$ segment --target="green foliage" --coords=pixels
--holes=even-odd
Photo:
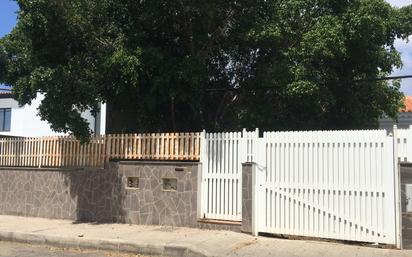
[[[113,107],[112,129],[118,132],[141,131],[191,131],[203,128],[210,130],[229,130],[242,128],[285,129],[362,128],[376,126],[378,118],[385,113],[395,118],[402,99],[398,83],[390,84],[380,81],[353,82],[390,74],[394,68],[402,65],[399,54],[394,47],[396,37],[405,38],[412,34],[412,7],[393,8],[383,0],[280,0],[194,1],[178,0],[174,1],[82,0],[65,1],[57,0],[17,0],[20,7],[18,24],[14,30],[0,41],[0,82],[10,84],[20,104],[29,103],[38,91],[44,93],[45,98],[39,109],[40,116],[52,124],[52,128],[58,131],[70,132],[85,141],[91,132],[80,113],[87,109],[97,110],[99,101],[108,102]]]

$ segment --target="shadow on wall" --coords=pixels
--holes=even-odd
[[[75,222],[87,222],[110,223],[112,222],[125,223],[125,212],[123,206],[125,195],[124,188],[122,184],[122,175],[117,172],[117,163],[109,163],[110,166],[104,169],[99,169],[87,168],[80,170],[74,172],[70,171],[64,174],[64,183],[68,188],[70,196],[75,202],[76,213],[74,218]]]

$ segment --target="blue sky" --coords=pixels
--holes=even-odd
[[[10,32],[16,23],[16,19],[17,17],[16,12],[18,9],[16,2],[9,0],[0,0],[0,37],[1,37]],[[401,40],[397,40],[395,45],[397,50],[401,52],[404,65],[402,69],[395,70],[393,75],[406,75],[412,74],[412,37],[410,37],[410,42],[403,41]],[[402,91],[408,95],[412,95],[412,79],[406,79],[402,81]],[[412,4],[412,0],[385,0],[394,6],[400,7],[405,5]]]
[[[10,32],[15,25],[16,23],[17,14],[16,13],[18,9],[18,6],[16,2],[8,0],[0,0],[0,38]],[[5,86],[0,84],[0,91],[2,87],[3,89],[4,87]]]
[[[18,9],[18,5],[14,1],[6,0],[0,0],[0,37],[1,37],[10,32],[13,27],[15,26],[16,22],[17,15],[16,13]]]

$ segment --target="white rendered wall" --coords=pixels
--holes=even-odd
[[[105,134],[106,120],[106,115],[107,105],[106,103],[102,103],[100,107],[100,121],[99,119],[100,125],[100,133],[98,134],[103,135]]]
[[[0,135],[17,136],[31,137],[40,136],[45,136],[66,135],[63,133],[57,133],[53,131],[47,121],[42,121],[37,114],[38,113],[37,109],[41,102],[44,97],[42,94],[37,94],[37,98],[32,101],[31,105],[26,105],[22,107],[19,107],[17,101],[11,98],[0,98],[0,108],[11,108],[11,120],[10,131],[0,131]],[[94,131],[95,125],[95,119],[90,111],[85,111],[82,115],[89,123],[90,128]],[[106,109],[102,110],[102,114],[104,111],[104,118]],[[103,124],[103,132],[105,127]],[[101,122],[104,123],[105,119]]]

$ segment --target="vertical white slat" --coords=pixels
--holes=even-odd
[[[235,133],[232,132],[228,133],[228,135],[229,141],[228,139],[229,144],[228,165],[229,168],[228,173],[228,216],[233,216],[234,214],[233,207],[234,199],[233,175],[234,177],[234,157],[235,151],[234,134]]]
[[[216,218],[216,190],[217,170],[217,165],[218,155],[217,157],[218,147],[217,134],[215,133],[214,132],[212,136],[213,148],[213,156],[212,167],[212,171],[211,175],[213,174],[211,181],[212,191],[211,190],[212,195],[211,206],[211,218]]]
[[[226,193],[225,209],[224,211],[226,216],[231,215],[231,207],[232,201],[231,197],[232,197],[231,191],[232,169],[231,163],[232,159],[232,151],[231,149],[232,145],[232,141],[231,134],[229,131],[226,135],[226,142],[225,157],[226,155],[225,162],[225,168],[226,188],[225,195]]]
[[[392,148],[393,156],[392,163],[394,179],[394,192],[395,210],[394,215],[395,225],[395,229],[394,229],[396,240],[396,244],[397,248],[402,249],[402,222],[401,199],[401,193],[400,174],[399,167],[397,162],[398,152],[398,145],[396,144],[396,140],[398,137],[397,125],[394,125],[393,136],[393,150]]]
[[[216,211],[215,210],[216,216],[216,218],[221,219],[222,219],[221,210],[222,194],[221,190],[222,172],[222,166],[223,158],[222,154],[223,142],[224,133],[219,133],[218,135],[217,148],[217,168],[216,189],[216,207],[215,205]]]
[[[213,164],[214,152],[214,147],[212,137],[213,139],[212,134],[207,134],[208,150],[209,151],[208,158],[208,163],[206,171],[207,177],[207,185],[208,183],[207,196],[208,199],[207,204],[208,208],[207,209],[208,211],[206,215],[210,215],[212,208],[212,184],[211,177],[212,170],[214,163]],[[209,216],[205,216],[208,218],[209,218]]]

